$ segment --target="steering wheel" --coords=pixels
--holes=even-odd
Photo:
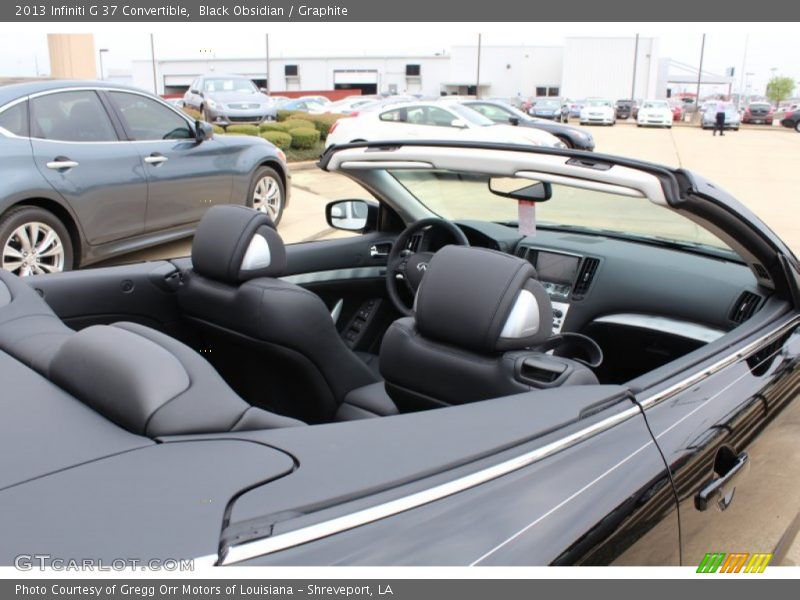
[[[397,282],[401,279],[414,297],[427,269],[428,264],[435,252],[413,252],[407,248],[409,242],[412,236],[428,228],[438,228],[447,232],[457,245],[470,246],[469,242],[463,231],[451,221],[438,218],[428,218],[417,221],[406,228],[398,237],[392,247],[387,260],[386,284],[388,296],[397,310],[404,316],[411,316],[413,312],[412,308],[408,307],[400,296]]]

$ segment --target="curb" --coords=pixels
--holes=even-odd
[[[306,160],[308,161],[289,162],[288,165],[292,172],[311,170],[317,169],[317,160]]]

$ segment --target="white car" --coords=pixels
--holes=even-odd
[[[327,137],[327,147],[359,141],[404,140],[439,140],[504,143],[563,148],[564,144],[556,137],[542,130],[497,124],[473,110],[454,102],[414,102],[386,106],[382,110],[366,111],[355,117],[341,119],[334,124]]]
[[[349,115],[354,112],[357,112],[359,107],[369,104],[374,103],[375,99],[371,97],[352,97],[333,102],[326,104],[315,110],[310,111],[311,114],[340,114]]]
[[[671,128],[673,124],[673,112],[668,102],[663,100],[646,100],[640,105],[637,116],[637,127],[650,126],[655,126]]]
[[[581,109],[579,118],[581,125],[595,124],[608,125],[614,125],[616,122],[616,112],[614,104],[611,100],[601,99],[588,99]]]

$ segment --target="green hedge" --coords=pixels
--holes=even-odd
[[[314,128],[314,124],[308,119],[293,118],[282,122],[281,125],[286,128],[286,130],[290,132],[291,130],[299,128]]]
[[[225,133],[225,129],[217,125],[213,125],[213,130],[215,134],[223,134]]]
[[[279,148],[284,149],[288,149],[292,144],[293,138],[289,133],[278,131],[267,131],[261,134],[261,137],[272,143]]]
[[[278,110],[276,114],[276,118],[278,122],[282,122],[293,118],[297,115],[307,114],[301,111],[291,110]]]
[[[314,147],[320,140],[320,132],[310,127],[305,128],[295,128],[290,131],[291,139],[291,147],[297,149],[306,149]]]
[[[227,133],[237,134],[254,135],[259,135],[259,127],[255,125],[247,124],[240,124],[238,125],[229,125],[226,130]]]
[[[288,133],[289,129],[285,125],[284,123],[270,122],[265,122],[260,125],[259,128],[262,133],[267,132],[279,132]]]

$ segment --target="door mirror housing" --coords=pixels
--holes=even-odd
[[[197,143],[201,143],[206,140],[213,138],[214,133],[212,125],[204,121],[196,120],[195,123],[195,139]]]
[[[378,210],[377,203],[356,199],[349,199],[330,202],[326,207],[326,219],[329,226],[335,229],[353,232],[363,232],[373,230],[377,224]]]
[[[518,126],[520,122],[520,120],[518,117],[514,116],[510,117],[509,118],[509,123],[514,126]]]
[[[196,89],[190,89],[191,94],[202,95],[200,91]]]

